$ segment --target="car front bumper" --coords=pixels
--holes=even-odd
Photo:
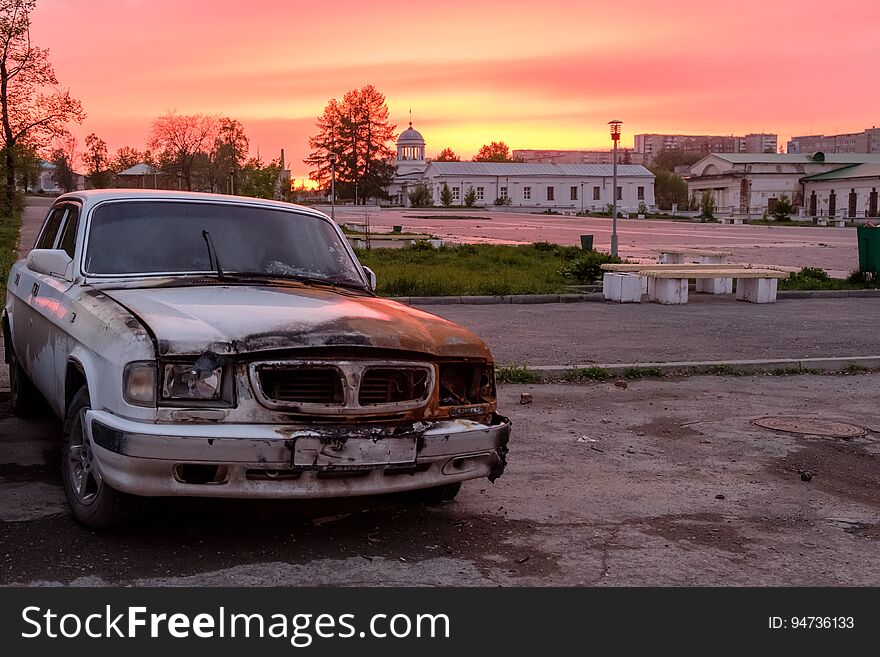
[[[114,489],[140,496],[187,496],[240,498],[324,498],[378,494],[427,488],[477,478],[495,479],[504,471],[511,422],[497,414],[486,424],[461,419],[415,424],[403,430],[336,426],[287,426],[252,424],[151,424],[125,419],[103,411],[88,410],[85,424],[97,467],[104,481]]]

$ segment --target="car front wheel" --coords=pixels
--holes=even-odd
[[[458,482],[442,485],[416,491],[416,495],[419,500],[426,503],[433,504],[452,501],[457,496],[461,489],[462,483]]]
[[[102,529],[123,523],[140,507],[141,499],[113,489],[103,481],[95,462],[91,444],[86,434],[84,425],[86,412],[91,408],[88,388],[84,386],[76,394],[69,407],[65,418],[62,451],[62,476],[66,498],[76,520],[91,528]]]

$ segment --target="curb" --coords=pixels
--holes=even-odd
[[[525,366],[527,370],[537,375],[541,383],[561,380],[596,381],[614,377],[635,378],[644,378],[674,375],[731,375],[768,373],[801,374],[840,372],[859,373],[880,370],[880,356],[853,356],[820,358],[701,361],[621,363],[572,366],[548,365]],[[587,371],[587,376],[577,377],[578,370]]]
[[[605,301],[604,296],[600,291],[595,293],[567,294],[543,294],[492,296],[457,296],[423,297],[419,296],[405,297],[388,297],[392,300],[409,305],[457,305],[532,304],[598,302]],[[778,299],[852,298],[880,298],[880,289],[857,289],[849,290],[780,291],[776,294]]]
[[[390,297],[391,300],[410,305],[452,305],[456,304],[471,305],[519,304],[572,303],[604,301],[604,295],[600,292],[579,294],[574,293],[491,296],[454,296],[432,297]]]

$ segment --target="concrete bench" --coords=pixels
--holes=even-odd
[[[776,301],[778,279],[787,277],[789,273],[776,270],[744,268],[720,268],[716,269],[680,269],[646,270],[642,273],[649,281],[648,290],[649,300],[663,304],[687,304],[688,294],[688,279],[729,279],[736,278],[736,299],[756,303],[772,303]]]
[[[670,269],[700,272],[709,269],[716,270],[720,268],[725,268],[729,265],[703,264],[652,264],[648,265],[630,264],[607,264],[601,266],[605,272],[622,273],[640,273],[644,278],[644,272],[651,270],[661,271]],[[696,279],[696,289],[697,293],[720,294],[730,294],[733,290],[733,277],[711,278],[705,278],[697,276],[690,276]],[[643,284],[644,293],[648,293],[651,283],[645,276]],[[741,269],[743,266],[731,266],[735,269]],[[603,290],[605,283],[605,277],[603,277]]]
[[[639,303],[643,294],[647,293],[647,278],[636,273],[624,272],[606,272],[603,276],[603,295],[606,300],[622,303]]]

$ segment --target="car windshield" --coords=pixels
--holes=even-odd
[[[126,201],[102,204],[95,209],[91,218],[84,271],[91,275],[140,275],[217,273],[217,268],[208,245],[212,243],[221,267],[225,273],[320,279],[335,283],[364,286],[357,265],[341,241],[335,228],[329,221],[312,215],[271,208],[219,203],[164,201]]]

